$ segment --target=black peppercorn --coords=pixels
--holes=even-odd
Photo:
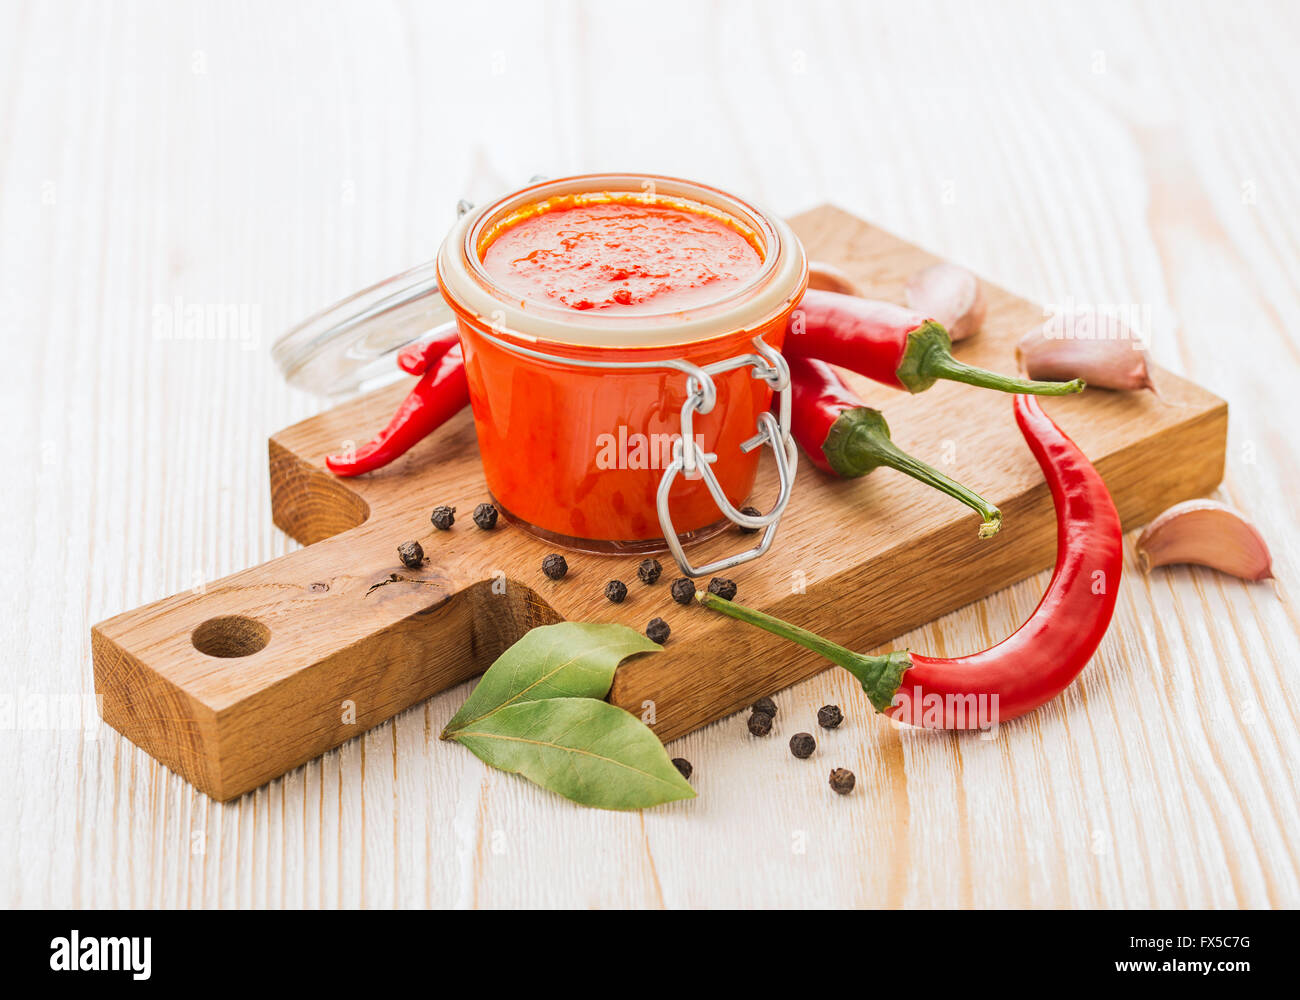
[[[774,717],[777,713],[777,707],[774,702],[770,697],[764,697],[759,699],[751,706],[751,710],[756,713],[762,713]]]
[[[432,524],[439,530],[445,531],[450,530],[454,523],[455,508],[443,505],[439,505],[433,509],[431,517]]]
[[[646,634],[652,641],[662,645],[666,642],[670,634],[670,627],[666,621],[661,618],[654,618],[648,624],[646,630]]]
[[[659,579],[662,572],[662,567],[658,560],[648,558],[642,561],[638,567],[637,574],[640,580],[647,584],[655,584]]]
[[[496,528],[498,517],[498,509],[491,503],[481,503],[475,507],[472,517],[478,527],[485,530],[490,530]]]
[[[843,715],[838,705],[826,705],[819,709],[817,715],[819,725],[823,728],[828,729],[833,729],[838,727],[843,720]]]
[[[737,586],[734,581],[724,578],[718,578],[716,577],[711,579],[708,585],[708,592],[725,600],[732,600],[736,596],[737,590]]]
[[[400,545],[397,550],[400,560],[406,567],[414,569],[419,568],[425,559],[422,547],[418,541],[407,541]]]
[[[692,580],[685,578],[677,578],[671,585],[670,590],[673,599],[677,604],[688,605],[693,601],[695,593],[695,586]]]
[[[816,748],[816,741],[810,733],[798,733],[791,737],[789,744],[791,752],[796,758],[805,759],[812,755]]]
[[[762,512],[752,506],[746,506],[741,508],[741,513],[753,517],[763,517]],[[757,533],[760,529],[741,526],[738,530],[743,534],[750,534]]]
[[[764,712],[754,711],[747,721],[748,730],[752,735],[761,737],[766,736],[770,733],[773,725],[773,716]]]
[[[557,553],[551,553],[544,558],[542,564],[542,571],[549,579],[558,580],[564,578],[568,571],[567,562],[563,556]]]
[[[684,778],[689,779],[693,771],[693,767],[691,763],[684,758],[678,757],[672,759],[672,763],[678,770]]]
[[[628,590],[625,584],[620,580],[611,580],[606,584],[604,593],[607,599],[614,603],[622,603],[628,594]]]
[[[838,794],[843,795],[849,794],[855,786],[855,777],[852,772],[844,768],[836,768],[831,771],[829,780],[831,788]]]

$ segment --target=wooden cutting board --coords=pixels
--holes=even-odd
[[[411,384],[408,380],[358,398],[273,435],[268,446],[274,521],[307,548],[217,581],[200,594],[180,594],[104,621],[92,629],[95,684],[106,722],[214,798],[229,799],[249,791],[436,693],[477,674],[528,628],[564,619],[619,622],[641,630],[654,617],[666,618],[673,632],[662,654],[632,659],[618,670],[610,700],[650,722],[662,739],[672,740],[830,666],[809,652],[706,610],[672,603],[667,585],[677,575],[670,559],[655,587],[636,580],[637,558],[566,553],[570,574],[559,583],[544,578],[539,564],[552,547],[509,525],[484,533],[468,516],[487,497],[469,413],[463,414],[388,468],[358,479],[340,480],[323,469],[323,458],[381,427]],[[830,480],[801,458],[796,487],[771,554],[732,571],[742,601],[824,632],[845,645],[865,650],[1050,566],[1056,549],[1051,496],[1014,423],[1010,396],[944,382],[914,397],[852,378],[867,400],[885,411],[898,444],[987,497],[1004,511],[1004,528],[993,540],[977,540],[978,517],[954,501],[887,469],[855,481]],[[1143,524],[1167,505],[1212,491],[1224,473],[1227,403],[1188,381],[1157,371],[1159,394],[1095,391],[1043,403],[1047,411],[1094,461],[1111,489],[1126,529]],[[837,264],[874,296],[900,301],[906,277],[937,258],[836,208],[821,207],[791,220],[812,258]],[[956,350],[963,361],[1010,372],[1017,337],[1044,318],[1043,309],[987,284],[989,310],[982,334]],[[699,563],[754,541],[731,530],[691,550]],[[395,548],[407,539],[420,539],[429,561],[417,572],[401,566]],[[460,515],[452,532],[435,532],[428,515],[437,504],[455,505]],[[772,468],[763,467],[753,502],[765,510],[776,491]],[[628,582],[629,598],[615,606],[602,596],[611,577]]]

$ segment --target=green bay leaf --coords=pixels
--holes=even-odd
[[[612,685],[615,670],[623,660],[634,654],[661,651],[661,647],[633,629],[621,625],[571,622],[560,623],[531,629],[499,657],[483,676],[469,697],[443,730],[442,739],[451,738],[460,730],[508,706],[553,698],[604,698]]]
[[[634,715],[605,702],[588,698],[553,698],[512,704],[463,727],[451,736],[489,765],[524,776],[535,783],[583,805],[620,810],[638,809],[696,796],[694,790],[673,765],[661,741]]]

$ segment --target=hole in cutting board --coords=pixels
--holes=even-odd
[[[195,628],[191,637],[194,647],[205,655],[223,658],[235,658],[249,656],[262,650],[269,642],[271,634],[269,628],[257,620],[242,616],[222,616],[207,620]]]

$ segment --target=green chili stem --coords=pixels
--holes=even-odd
[[[929,388],[940,378],[1006,392],[1039,395],[1065,395],[1080,392],[1086,387],[1083,379],[1077,379],[1067,382],[1032,381],[997,373],[966,364],[953,357],[951,338],[943,326],[928,319],[908,335],[904,354],[895,374],[900,384],[913,394]]]
[[[974,492],[927,464],[899,448],[892,440],[883,416],[868,407],[845,411],[836,422],[848,425],[846,435],[841,428],[833,428],[823,449],[833,467],[843,476],[862,475],[879,466],[889,467],[952,497],[979,513],[983,519],[979,532],[979,538],[989,538],[997,533],[1001,525],[1002,515],[999,509]]]
[[[705,592],[696,591],[696,599],[704,606],[763,629],[815,652],[847,670],[856,677],[878,711],[883,711],[889,707],[901,683],[902,676],[912,663],[908,651],[896,651],[880,656],[867,655],[856,653],[815,633],[775,617]]]
[[[919,365],[919,373],[924,376],[939,378],[1006,392],[1053,396],[1067,395],[1082,391],[1087,386],[1083,379],[1076,379],[1066,382],[1035,381],[1004,375],[966,364],[946,352],[929,351]]]

